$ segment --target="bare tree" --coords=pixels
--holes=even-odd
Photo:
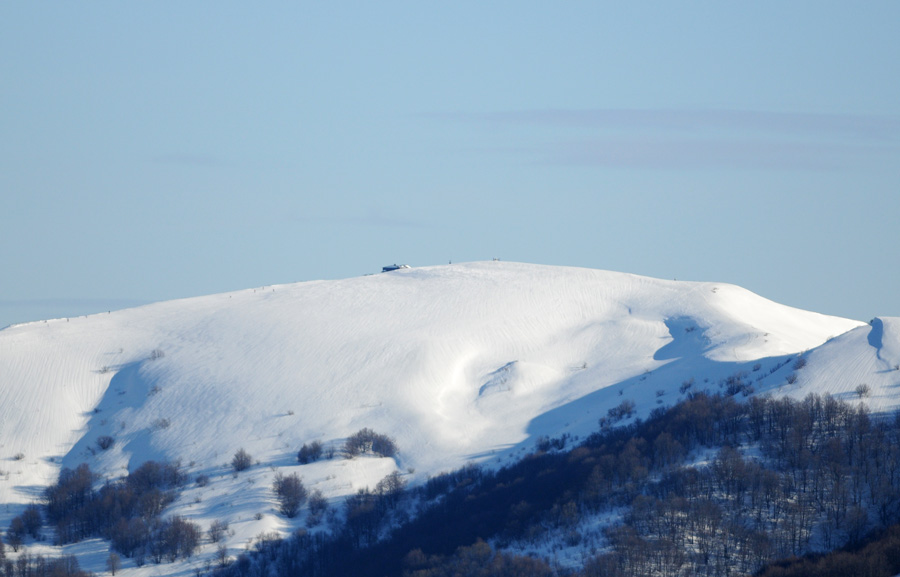
[[[298,475],[295,473],[285,476],[280,473],[276,473],[273,485],[273,491],[275,492],[279,502],[279,511],[287,517],[292,518],[298,514],[301,506],[306,501],[308,493]]]
[[[363,428],[347,439],[344,445],[344,451],[347,456],[351,458],[355,456],[368,453],[372,453],[384,457],[394,457],[398,451],[395,441],[390,437],[367,428]]]
[[[398,471],[395,471],[385,477],[377,483],[375,490],[378,495],[382,497],[388,508],[394,508],[403,492],[406,487],[406,481],[403,479]]]
[[[207,533],[211,542],[216,543],[222,541],[229,527],[228,523],[217,519],[212,522]]]
[[[313,527],[319,524],[329,507],[328,502],[324,495],[320,489],[314,489],[309,498],[309,514],[307,517],[306,523],[308,527]]]
[[[252,464],[252,457],[247,451],[242,448],[240,448],[235,454],[231,462],[233,469],[237,472],[243,471],[250,468]]]
[[[317,460],[321,457],[323,450],[321,442],[317,440],[302,446],[297,455],[298,462],[302,464],[306,464]]]
[[[24,541],[24,537],[26,533],[25,525],[21,517],[18,516],[13,518],[7,531],[7,543],[12,546],[14,552],[18,552]]]
[[[115,552],[110,552],[110,553],[106,561],[106,566],[111,575],[115,576],[116,572],[121,568],[121,560],[119,555]]]
[[[32,504],[27,507],[21,516],[24,527],[24,531],[34,539],[38,539],[40,535],[40,530],[42,522],[41,515],[39,509],[36,505]]]
[[[229,562],[228,548],[223,544],[218,546],[215,556],[219,567],[223,568],[227,566]]]

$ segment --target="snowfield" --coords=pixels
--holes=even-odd
[[[155,304],[104,314],[10,326],[0,334],[0,528],[36,500],[62,469],[84,462],[103,477],[118,478],[148,460],[180,460],[192,476],[209,475],[207,487],[190,486],[169,510],[208,527],[216,519],[230,521],[229,551],[234,556],[261,532],[288,532],[303,525],[303,515],[290,521],[278,515],[271,487],[275,472],[298,472],[309,489],[320,489],[333,503],[398,469],[411,483],[473,461],[497,466],[532,449],[539,436],[587,436],[609,409],[628,399],[636,403],[636,417],[682,398],[685,389],[718,391],[721,379],[740,373],[756,392],[802,396],[814,391],[856,400],[860,383],[869,387],[864,400],[875,410],[893,410],[900,402],[900,318],[878,318],[870,324],[784,307],[741,288],[723,283],[670,281],[605,271],[499,262],[484,262],[400,270],[350,279],[289,284]],[[336,457],[300,466],[295,457],[302,444],[318,439],[328,451],[364,426],[393,437],[401,451],[396,459]],[[189,574],[212,556],[216,546],[208,543],[190,562],[136,567],[125,558],[123,575]],[[83,569],[105,572],[106,544],[96,540],[63,549],[83,553]],[[234,477],[229,462],[239,448],[246,449],[258,464]],[[37,551],[60,553],[48,541],[30,545]],[[101,435],[115,439],[106,451],[97,446]]]

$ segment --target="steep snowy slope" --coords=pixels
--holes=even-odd
[[[845,400],[862,400],[875,412],[884,412],[896,410],[900,404],[900,318],[879,317],[871,320],[871,325],[858,327],[824,344],[808,354],[809,365],[796,372],[797,378],[795,383],[780,388],[777,393],[801,397],[811,392],[826,393]]]
[[[881,406],[896,406],[899,392],[887,386],[893,365],[900,362],[900,320],[880,319],[874,326],[785,307],[730,284],[666,281],[606,271],[495,262],[410,269],[344,280],[298,283],[162,303],[106,314],[13,326],[0,332],[0,496],[2,525],[57,477],[60,467],[84,463],[112,478],[148,459],[180,459],[192,472],[209,474],[215,482],[201,494],[184,496],[176,510],[205,524],[225,514],[246,521],[229,544],[233,547],[262,530],[291,528],[283,519],[250,517],[256,511],[272,512],[270,488],[274,469],[297,472],[333,499],[374,483],[397,467],[413,480],[475,460],[498,463],[532,446],[538,435],[587,435],[609,408],[626,399],[635,400],[641,413],[677,399],[679,385],[695,376],[697,388],[715,389],[716,379],[761,363],[758,390],[777,390],[791,368],[773,369],[797,354],[817,347],[791,390],[805,394],[817,379],[832,379],[835,392],[851,391],[866,378]],[[334,460],[299,466],[294,456],[302,443],[316,440],[333,447],[363,426],[393,436],[401,449],[398,459]],[[241,446],[262,464],[239,486],[231,480],[226,465]],[[103,434],[115,438],[114,446],[103,452],[95,443]],[[848,355],[855,359],[851,382],[846,381]]]

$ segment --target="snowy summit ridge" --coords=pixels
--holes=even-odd
[[[473,460],[499,464],[533,446],[538,436],[588,435],[608,409],[627,399],[635,401],[638,416],[678,400],[682,383],[717,392],[716,380],[739,371],[755,373],[754,392],[806,395],[817,382],[829,383],[823,391],[848,396],[860,382],[868,383],[872,409],[896,407],[899,397],[889,386],[900,379],[900,319],[876,319],[871,325],[783,306],[729,284],[662,280],[606,271],[500,262],[483,262],[399,270],[344,280],[304,282],[166,302],[104,314],[14,326],[0,331],[0,461],[6,474],[0,478],[0,502],[7,506],[6,523],[57,477],[61,467],[88,463],[93,471],[112,479],[150,459],[180,460],[194,474],[208,474],[214,481],[198,505],[188,494],[172,507],[203,524],[228,512],[237,528],[230,547],[263,530],[290,530],[292,525],[275,515],[270,490],[273,470],[298,471],[307,485],[335,500],[398,469],[414,481]],[[401,450],[396,459],[335,459],[300,466],[295,459],[299,446],[314,439],[331,448],[364,426],[393,437]],[[227,466],[236,449],[244,447],[262,467],[254,467],[260,482],[233,488]],[[788,385],[789,360],[801,354],[809,363]],[[115,439],[107,450],[96,449],[101,435]]]

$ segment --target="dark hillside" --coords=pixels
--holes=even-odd
[[[382,538],[390,507],[379,494],[363,491],[346,502],[347,523],[333,538],[297,535],[285,541],[270,542],[226,569],[223,574],[239,576],[304,574],[318,576],[353,575],[363,577],[442,575],[473,555],[490,560],[500,574],[519,566],[522,575],[543,574],[545,562],[503,554],[502,547],[514,543],[540,543],[548,536],[562,531],[573,544],[578,544],[584,521],[610,510],[625,511],[621,523],[605,530],[606,550],[588,560],[582,571],[589,576],[692,575],[750,575],[775,559],[805,554],[817,548],[832,549],[862,540],[868,532],[900,521],[900,421],[894,417],[873,417],[865,407],[811,394],[805,400],[754,398],[742,403],[727,395],[695,394],[672,408],[656,410],[649,419],[622,427],[602,429],[572,449],[537,452],[495,472],[470,467],[437,477],[404,496],[420,504],[420,513]],[[541,442],[542,447],[565,447],[565,438]],[[684,460],[702,453],[710,456],[703,462],[688,465]],[[480,541],[490,541],[497,551]]]

